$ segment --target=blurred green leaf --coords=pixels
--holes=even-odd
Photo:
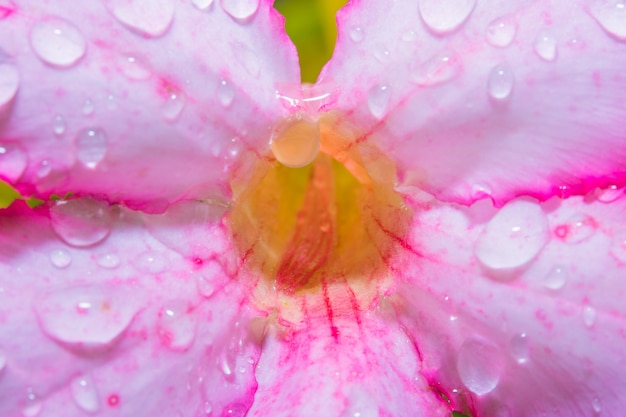
[[[0,181],[0,208],[6,208],[10,206],[15,200],[21,198],[20,193],[16,190],[10,185],[5,182]]]

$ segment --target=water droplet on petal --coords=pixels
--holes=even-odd
[[[599,414],[601,413],[602,409],[600,401],[598,398],[594,398],[592,402],[592,406],[594,413]]]
[[[135,56],[121,56],[118,61],[118,65],[120,70],[126,77],[132,80],[145,80],[151,77],[151,72],[148,67],[148,66],[142,58]]]
[[[561,266],[556,266],[548,273],[543,282],[543,285],[547,288],[553,290],[559,290],[564,286],[567,281],[568,277],[568,272],[566,268]]]
[[[110,95],[107,96],[106,101],[106,106],[108,110],[115,110],[117,107],[117,102],[115,96],[114,96],[110,94]]]
[[[446,82],[454,78],[460,74],[461,70],[461,62],[459,56],[453,51],[445,50],[438,53],[426,61],[420,64],[415,70],[412,75],[412,81],[419,85],[426,86],[432,86]]]
[[[72,260],[71,254],[67,250],[63,249],[55,249],[50,252],[50,259],[52,264],[56,267],[61,269],[65,268],[69,266]]]
[[[50,208],[50,213],[51,223],[54,230],[61,239],[70,245],[80,247],[95,245],[103,240],[109,235],[112,225],[112,218],[109,207],[106,203],[97,201],[90,198],[81,198],[64,201],[60,201],[55,205]]]
[[[20,81],[19,77],[19,73],[16,66],[6,63],[0,63],[0,107],[8,103],[13,99],[16,94],[18,90]]]
[[[390,100],[391,94],[391,87],[387,85],[380,85],[372,88],[369,92],[367,101],[368,107],[372,115],[376,118],[380,120],[386,115],[388,108]]]
[[[461,347],[457,359],[457,369],[460,379],[467,388],[474,393],[480,395],[486,394],[494,390],[498,384],[504,367],[504,361],[500,351],[495,345],[483,340],[473,338],[465,341]]]
[[[583,312],[582,312],[584,324],[588,327],[592,327],[595,322],[597,314],[596,310],[592,307],[588,305],[583,308]]]
[[[597,226],[595,219],[585,214],[579,213],[569,218],[565,223],[560,225],[555,228],[555,235],[560,238],[566,243],[571,244],[577,244],[586,241],[595,233]]]
[[[294,168],[302,167],[310,163],[317,156],[320,145],[320,133],[319,126],[317,122],[300,117],[295,117],[278,124],[272,133],[270,145],[272,152],[278,161],[286,166]]]
[[[2,350],[0,348],[0,372],[5,368],[7,361],[6,353]]]
[[[133,265],[141,272],[148,274],[156,274],[160,273],[164,271],[169,267],[168,262],[166,258],[161,254],[157,252],[149,251],[141,254],[134,260]]]
[[[60,18],[52,17],[36,22],[33,26],[30,32],[30,43],[33,50],[38,57],[44,62],[54,66],[63,67],[69,67],[77,63],[85,54],[87,45],[85,39],[80,31],[72,24],[65,20]]]
[[[476,256],[481,263],[490,268],[497,269],[505,269],[518,267],[527,263],[537,255],[549,240],[548,222],[545,215],[539,206],[535,203],[523,200],[514,200],[503,207],[489,222],[476,241],[474,251]]]
[[[615,201],[620,198],[624,195],[624,190],[620,188],[619,189],[616,185],[612,185],[602,190],[598,190],[597,194],[597,198],[599,202],[606,203],[610,203]]]
[[[169,121],[176,121],[180,116],[186,104],[186,97],[184,93],[180,92],[176,92],[170,94],[166,100],[162,108],[162,113],[164,118]]]
[[[0,170],[2,171],[4,178],[12,182],[19,180],[25,171],[27,164],[27,158],[26,153],[22,151],[18,145],[7,143],[3,144],[0,144]]]
[[[60,136],[65,132],[66,128],[66,124],[65,120],[62,116],[58,115],[56,115],[53,121],[53,131],[55,135]]]
[[[521,364],[526,363],[529,359],[529,353],[528,338],[525,333],[521,333],[516,335],[511,339],[510,343],[510,347],[511,353],[518,363]]]
[[[199,294],[207,298],[214,294],[217,288],[217,286],[224,282],[225,273],[221,265],[213,259],[205,264],[202,270],[197,273],[196,277],[197,289]]]
[[[517,31],[517,23],[513,17],[509,16],[505,16],[494,20],[488,25],[486,32],[486,40],[492,45],[498,47],[508,47],[513,41]]]
[[[221,0],[221,5],[224,10],[233,18],[240,21],[245,21],[252,17],[257,11],[259,7],[259,0]]]
[[[507,65],[498,65],[492,69],[488,77],[488,84],[487,82],[488,93],[494,100],[504,100],[508,98],[513,90],[514,80],[512,69]]]
[[[188,308],[184,301],[176,300],[178,301],[171,301],[162,308],[159,318],[159,334],[165,346],[173,350],[186,350],[191,346],[195,338],[196,328],[196,322],[195,315]]]
[[[409,31],[404,32],[401,38],[404,42],[412,42],[416,40],[417,39],[417,35],[414,30],[407,30]]]
[[[595,0],[591,5],[589,9],[590,13],[601,26],[605,30],[612,36],[621,41],[626,41],[626,2],[623,0]]]
[[[43,408],[43,404],[40,402],[36,402],[32,404],[25,407],[22,411],[22,413],[23,417],[37,417],[41,412]]]
[[[78,286],[59,289],[48,293],[38,299],[34,306],[38,318],[38,322],[44,333],[54,340],[79,348],[88,349],[106,347],[114,343],[130,324],[138,310],[136,297],[108,286]]]
[[[550,33],[546,31],[542,31],[537,37],[534,42],[534,49],[537,54],[543,59],[547,61],[553,61],[556,57],[557,48],[556,47],[556,38]]]
[[[135,32],[148,37],[158,37],[164,34],[169,29],[174,17],[175,2],[172,0],[135,0],[131,1],[123,0],[111,0],[107,5],[116,19],[126,27]]]
[[[358,26],[352,26],[349,31],[349,35],[352,41],[357,42],[361,42],[364,38],[364,32],[362,28]]]
[[[235,94],[234,88],[230,82],[226,80],[222,80],[218,85],[217,90],[217,95],[220,102],[224,107],[228,107],[233,101]]]
[[[192,0],[192,4],[199,10],[208,10],[212,5],[214,0]]]
[[[89,128],[79,131],[75,140],[77,151],[76,155],[78,160],[86,167],[94,170],[107,154],[107,137],[101,129],[97,128]]]
[[[93,114],[95,107],[93,101],[90,99],[86,99],[83,104],[82,111],[82,113],[86,116]]]
[[[36,173],[39,178],[43,178],[47,177],[50,173],[52,168],[51,163],[47,160],[43,160],[39,165],[39,166]]]
[[[99,257],[97,262],[99,266],[100,266],[107,269],[113,269],[118,267],[120,263],[120,259],[118,255],[114,254],[105,254],[100,257]]]
[[[419,0],[419,11],[422,18],[428,29],[437,34],[444,34],[452,32],[463,24],[467,19],[475,7],[476,0]]]
[[[89,413],[96,413],[100,408],[99,399],[92,377],[85,375],[74,378],[71,382],[70,389],[75,402],[81,409]]]

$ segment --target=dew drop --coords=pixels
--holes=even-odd
[[[222,80],[218,85],[217,90],[217,95],[220,102],[224,107],[228,107],[232,104],[235,94],[234,88],[230,82],[226,80]]]
[[[419,0],[419,11],[422,18],[428,29],[437,34],[446,34],[452,32],[463,24],[468,18],[475,6],[477,0]]]
[[[111,0],[107,4],[115,18],[130,30],[147,37],[158,37],[164,35],[170,27],[174,17],[175,5],[174,0],[135,0],[131,1],[123,0]]]
[[[508,98],[513,90],[514,80],[512,69],[507,65],[498,65],[492,69],[488,77],[487,87],[489,96],[496,100],[504,100]]]
[[[162,114],[164,118],[168,121],[172,122],[177,120],[180,116],[186,104],[187,99],[184,93],[180,92],[176,92],[170,94],[162,107]]]
[[[592,327],[595,322],[597,314],[596,310],[592,307],[588,305],[583,308],[583,310],[582,315],[584,324],[588,327]]]
[[[516,360],[519,364],[523,364],[529,361],[529,351],[528,338],[526,333],[521,333],[516,335],[511,339],[510,344],[510,350],[512,355]]]
[[[99,257],[97,261],[98,265],[104,268],[109,269],[114,269],[118,267],[120,263],[120,259],[118,255],[109,253],[110,254],[105,254]]]
[[[611,244],[610,251],[611,255],[617,260],[623,264],[626,264],[626,233],[622,232],[621,233],[617,233],[613,236]]]
[[[83,104],[82,111],[83,115],[87,116],[93,114],[95,107],[93,101],[90,99],[86,99]]]
[[[525,264],[534,258],[542,249],[549,240],[548,222],[545,215],[539,206],[532,202],[524,200],[515,200],[505,205],[489,222],[476,241],[474,252],[479,261],[487,267],[495,269],[503,269],[514,268]]]
[[[566,284],[568,277],[568,272],[566,268],[561,266],[555,266],[546,276],[543,285],[547,288],[553,290],[558,290],[562,288]]]
[[[457,359],[457,369],[460,379],[467,388],[474,393],[480,395],[486,394],[494,390],[498,385],[504,366],[504,361],[499,349],[495,345],[483,340],[472,338],[465,341],[461,347]]]
[[[61,269],[68,267],[71,263],[72,259],[71,254],[67,250],[63,249],[55,249],[50,252],[50,260],[53,265],[58,268]]]
[[[617,39],[621,41],[626,41],[626,2],[623,0],[595,0],[591,5],[589,10],[594,19],[597,21],[604,30]]]
[[[572,244],[577,244],[586,241],[595,233],[597,226],[595,219],[585,214],[579,213],[569,218],[567,222],[556,227],[555,232],[556,236],[562,239],[565,243]]]
[[[18,145],[8,143],[2,144],[0,142],[0,171],[2,171],[4,178],[10,182],[14,182],[20,179],[26,169],[27,163],[27,158],[26,153],[22,151]]]
[[[412,81],[421,86],[431,86],[440,84],[448,81],[458,76],[462,70],[460,58],[454,51],[445,50],[438,53],[426,61],[420,64],[415,70],[412,75]]]
[[[98,128],[89,128],[79,131],[76,137],[75,142],[77,149],[76,155],[78,160],[86,167],[94,170],[107,154],[107,138],[104,132]]]
[[[60,136],[65,132],[66,128],[66,124],[65,120],[62,116],[58,115],[57,114],[54,118],[53,123],[53,131],[55,135]]]
[[[142,58],[132,55],[128,56],[121,56],[118,60],[118,66],[121,72],[128,78],[132,80],[139,80],[137,81],[145,80],[151,77],[151,72],[148,67],[148,66]]]
[[[23,417],[37,417],[41,412],[43,408],[43,404],[40,402],[36,402],[32,404],[25,407],[22,411],[22,413]]]
[[[546,61],[551,61],[555,60],[557,51],[556,42],[556,38],[550,33],[546,31],[541,31],[537,37],[534,42],[534,49],[537,54],[541,58]]]
[[[414,30],[409,30],[405,32],[404,32],[401,38],[403,42],[412,42],[416,40],[417,39],[417,35]]]
[[[317,122],[300,117],[294,117],[279,123],[272,133],[270,145],[272,152],[278,161],[285,166],[295,168],[302,167],[310,163],[318,155],[320,144],[320,133],[319,126]]]
[[[592,406],[594,413],[599,414],[601,413],[602,409],[600,401],[598,398],[594,398],[592,402]]]
[[[509,16],[505,16],[494,20],[487,26],[486,37],[487,42],[496,47],[507,47],[513,42],[518,28],[517,23],[513,17]]]
[[[82,247],[94,245],[102,241],[109,235],[112,225],[112,218],[109,207],[106,203],[97,201],[90,198],[81,198],[65,201],[60,201],[50,208],[50,215],[52,227],[59,237],[68,244],[73,246]]]
[[[194,313],[189,311],[184,301],[177,300],[168,302],[162,309],[160,313],[158,322],[159,334],[164,345],[173,350],[186,350],[191,346],[195,338],[196,328],[196,322]]]
[[[45,334],[56,341],[78,348],[89,349],[111,346],[130,324],[138,310],[136,298],[111,287],[105,286],[74,286],[60,289],[47,293],[40,297],[34,305],[40,327]]]
[[[234,404],[227,405],[224,409],[222,415],[224,417],[243,417],[245,416],[247,412],[247,408],[244,404],[238,403],[232,403]]]
[[[606,203],[610,203],[616,201],[624,195],[624,189],[619,188],[615,185],[611,185],[605,189],[598,190],[597,194],[597,198],[599,202]]]
[[[85,375],[74,378],[71,382],[70,388],[73,398],[77,405],[83,410],[89,413],[95,413],[99,411],[100,407],[99,399],[92,377]]]
[[[162,272],[166,270],[169,266],[167,260],[163,255],[157,252],[149,251],[141,254],[134,260],[133,265],[141,272],[148,274],[157,274]]]
[[[202,270],[197,273],[196,278],[197,289],[199,294],[204,297],[211,297],[216,291],[218,283],[222,283],[225,274],[221,265],[214,260],[212,260],[205,264]]]
[[[47,160],[42,160],[44,161],[41,161],[37,169],[36,173],[39,178],[44,178],[46,177],[50,174],[52,167],[51,163]]]
[[[52,17],[36,22],[33,26],[30,32],[30,44],[35,54],[44,62],[51,65],[61,67],[70,67],[77,63],[85,54],[87,46],[85,39],[80,31],[72,24],[61,18]]]
[[[363,29],[359,26],[352,26],[349,31],[349,33],[350,39],[354,42],[361,42],[364,38],[364,33]]]
[[[12,64],[4,63],[0,63],[0,107],[10,102],[15,96],[18,90],[20,81],[19,73],[16,66]]]
[[[228,14],[234,19],[241,21],[245,21],[249,19],[254,16],[257,11],[259,7],[259,0],[221,0],[221,5],[224,10]]]
[[[192,4],[199,10],[208,10],[212,5],[214,0],[192,0]]]
[[[368,107],[372,115],[379,120],[383,118],[387,112],[390,100],[391,94],[391,87],[387,85],[381,85],[373,87],[369,92],[367,100]]]
[[[107,96],[106,101],[106,106],[108,110],[115,110],[117,107],[117,102],[115,96],[114,96],[110,94],[110,95]]]

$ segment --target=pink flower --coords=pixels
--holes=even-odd
[[[454,409],[475,416],[615,416],[626,411],[625,200],[622,190],[626,168],[626,7],[621,0],[532,1],[442,0],[353,1],[340,12],[337,50],[315,86],[300,86],[296,52],[283,30],[283,21],[266,0],[106,0],[102,2],[0,1],[0,176],[24,193],[45,198],[72,193],[70,198],[31,210],[18,203],[0,215],[0,416],[449,416]],[[310,171],[284,169],[274,158],[298,166],[315,156],[321,150]],[[306,140],[312,148],[289,147],[292,140]]]

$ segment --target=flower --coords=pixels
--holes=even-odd
[[[563,416],[616,415],[625,409],[624,286],[622,277],[626,262],[623,185],[625,166],[625,8],[621,0],[501,2],[483,0],[353,1],[339,13],[337,50],[314,86],[299,86],[296,54],[270,1],[248,0],[118,0],[73,4],[3,0],[0,5],[0,176],[24,193],[44,198],[72,194],[32,211],[18,203],[0,215],[0,386],[2,415],[262,416],[323,415],[362,416],[449,415],[453,409],[476,416]],[[291,171],[274,160],[300,166],[316,156],[308,167]],[[292,142],[300,138],[313,146],[306,152]]]

